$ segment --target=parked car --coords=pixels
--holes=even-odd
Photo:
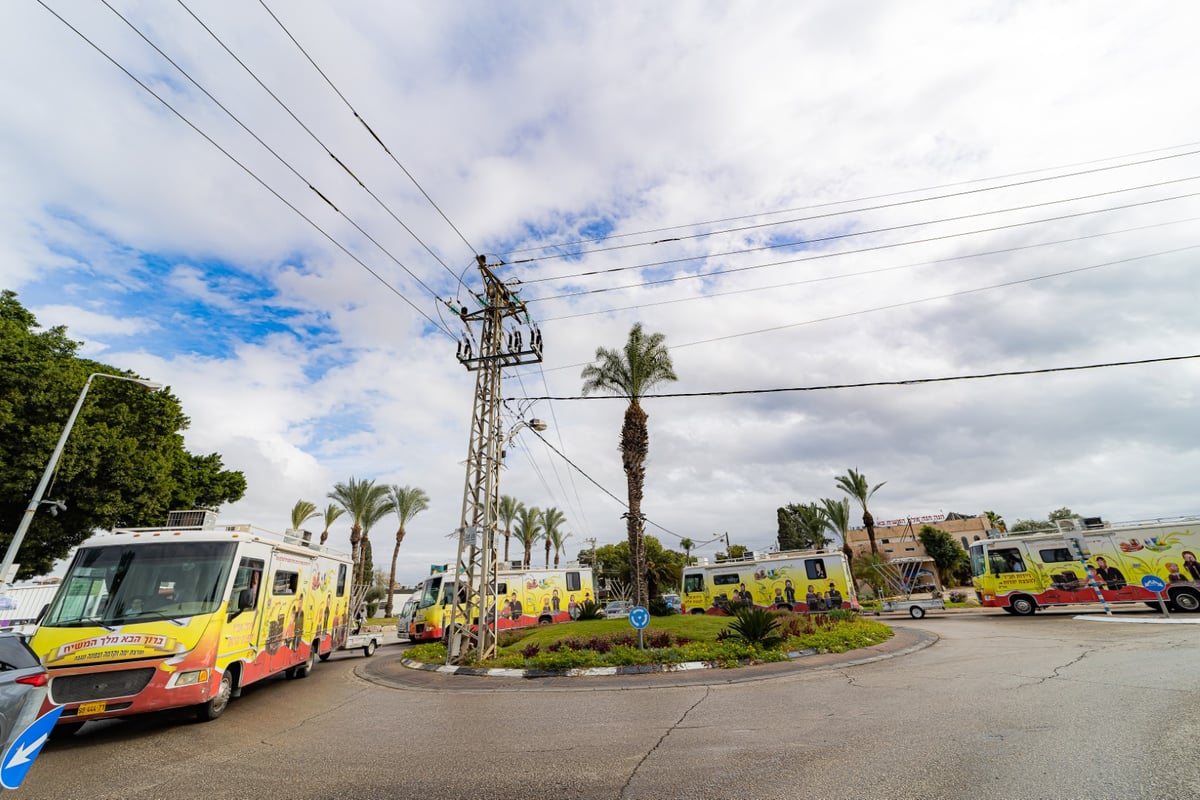
[[[630,610],[634,607],[632,602],[621,600],[607,602],[603,612],[606,619],[620,618],[624,618],[628,616]]]
[[[679,594],[669,593],[661,595],[661,598],[668,608],[677,613],[680,613],[682,609],[681,600]]]
[[[37,718],[48,691],[48,673],[22,635],[14,632],[0,632],[0,743],[0,753],[6,752],[13,739],[32,723]]]

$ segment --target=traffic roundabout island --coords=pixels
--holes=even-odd
[[[931,631],[907,627],[895,627],[893,636],[878,644],[837,653],[824,653],[809,649],[788,652],[786,660],[771,662],[687,662],[559,669],[458,666],[420,662],[402,652],[393,657],[378,657],[357,667],[358,676],[375,683],[410,688],[417,684],[425,688],[450,687],[468,684],[478,686],[478,681],[504,683],[503,679],[534,685],[544,680],[558,684],[558,679],[595,679],[644,676],[686,677],[689,683],[713,682],[718,683],[755,679],[794,672],[798,669],[810,669],[851,666],[908,655],[935,644],[939,637]]]

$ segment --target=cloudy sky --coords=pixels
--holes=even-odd
[[[634,322],[665,335],[679,379],[658,391],[715,395],[646,399],[651,439],[643,510],[664,545],[722,537],[761,550],[774,540],[778,506],[838,496],[833,477],[854,466],[882,487],[871,504],[877,518],[993,510],[1012,522],[1064,507],[1116,521],[1194,514],[1198,509],[1200,359],[912,385],[764,392],[1142,361],[1200,354],[1200,93],[1199,7],[1190,2],[920,3],[324,3],[272,0],[26,0],[0,7],[0,279],[45,325],[66,324],[88,356],[170,385],[192,420],[186,444],[246,473],[249,492],[221,518],[283,530],[297,498],[324,506],[331,486],[352,476],[426,489],[432,506],[411,523],[398,571],[409,582],[454,555],[449,535],[459,524],[475,377],[455,360],[456,340],[469,331],[447,308],[480,290],[477,252],[519,288],[544,338],[544,364],[505,372],[506,424],[535,417],[548,422],[544,443],[526,429],[509,446],[501,491],[566,513],[570,557],[590,538],[613,544],[623,538],[619,399],[579,399],[581,370],[599,346],[620,347]],[[390,557],[394,518],[371,531],[378,564]]]

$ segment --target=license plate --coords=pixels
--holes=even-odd
[[[102,713],[106,710],[106,701],[97,701],[99,702],[84,703],[79,705],[76,712],[76,716],[92,715]]]

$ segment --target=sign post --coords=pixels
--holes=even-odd
[[[7,789],[17,789],[21,784],[37,756],[48,739],[51,731],[64,709],[64,706],[58,706],[37,719],[18,735],[13,740],[0,761],[0,785]]]
[[[638,632],[639,649],[644,649],[643,636],[643,629],[647,627],[650,618],[650,614],[646,608],[640,606],[636,606],[629,611],[628,618],[630,623]]]
[[[1144,588],[1157,594],[1161,611],[1166,617],[1170,616],[1163,596],[1163,592],[1166,587],[1166,583],[1159,577],[1152,575],[1144,575],[1141,580],[1141,584]]]

